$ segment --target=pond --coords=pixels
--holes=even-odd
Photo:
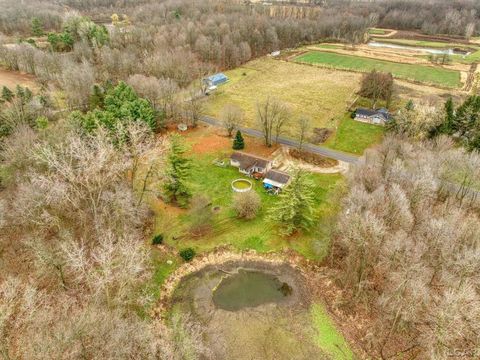
[[[458,50],[450,48],[444,49],[439,49],[424,47],[420,47],[394,44],[372,41],[368,43],[368,46],[375,47],[396,49],[400,49],[414,51],[425,53],[441,55],[443,54],[452,55],[459,55],[466,56],[471,53],[458,49]]]
[[[329,359],[315,341],[316,328],[311,316],[311,290],[302,272],[287,263],[275,263],[259,260],[238,259],[209,264],[197,271],[183,277],[172,295],[170,312],[172,324],[174,319],[182,319],[171,329],[178,338],[185,338],[186,334],[191,334],[187,329],[195,329],[195,335],[210,352],[198,358],[217,360],[230,359],[242,360],[261,359],[289,360],[296,359]]]
[[[237,273],[222,279],[220,283],[213,293],[213,302],[216,307],[224,310],[235,311],[245,308],[252,307],[256,307],[268,303],[272,303],[281,301],[286,297],[291,295],[292,289],[288,284],[279,280],[276,276],[263,272],[239,269]]]

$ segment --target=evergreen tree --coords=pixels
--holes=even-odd
[[[103,108],[105,95],[103,90],[100,85],[95,84],[92,89],[92,93],[90,96],[89,103],[90,101],[90,107],[93,109],[99,108]]]
[[[144,121],[154,132],[156,129],[156,115],[154,110],[150,103],[145,99],[139,98],[131,86],[122,81],[116,87],[111,90],[110,89],[104,99],[105,110],[111,113],[114,117],[123,121]]]
[[[8,87],[4,86],[3,85],[1,99],[6,102],[10,102],[14,97],[15,95]]]
[[[43,24],[43,22],[37,17],[33,17],[31,23],[31,32],[33,36],[40,36],[44,35]]]
[[[454,108],[454,104],[452,98],[450,97],[445,103],[444,107],[445,111],[445,120],[442,126],[441,132],[444,133],[450,134],[454,132],[454,123],[455,119]]]
[[[405,109],[409,111],[411,111],[415,109],[415,105],[413,101],[414,100],[409,99],[405,106]]]
[[[293,176],[291,183],[280,193],[278,201],[269,211],[268,218],[280,224],[281,228],[280,233],[283,235],[288,236],[300,229],[307,229],[313,224],[314,188],[314,184],[308,178],[305,170],[297,170]]]
[[[243,137],[240,130],[238,130],[234,139],[233,144],[233,149],[236,150],[241,150],[245,148],[245,145]]]
[[[184,156],[185,148],[182,139],[178,134],[173,134],[170,139],[170,152],[168,156],[168,161],[166,173],[166,180],[163,186],[166,197],[168,201],[177,203],[181,207],[185,207],[187,206],[192,195],[186,184],[186,181],[190,174],[190,160]]]

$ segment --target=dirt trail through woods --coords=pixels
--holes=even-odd
[[[39,88],[35,82],[35,78],[33,75],[21,73],[15,71],[11,71],[0,68],[0,87],[7,86],[8,88],[13,89],[18,85],[29,87],[30,89],[34,89]]]

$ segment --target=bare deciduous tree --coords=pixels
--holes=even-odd
[[[235,129],[239,128],[243,121],[244,114],[243,110],[239,107],[235,105],[231,104],[226,104],[222,110],[221,119],[229,137],[231,137]]]
[[[480,310],[472,305],[480,301],[479,293],[472,289],[479,286],[478,272],[480,260],[480,223],[477,211],[478,201],[467,202],[457,191],[461,186],[456,175],[460,170],[472,174],[479,171],[473,169],[479,160],[478,154],[467,154],[442,138],[426,143],[409,143],[393,138],[387,138],[381,146],[367,155],[364,162],[349,175],[350,192],[344,202],[344,209],[337,228],[340,241],[339,245],[345,255],[342,259],[342,276],[349,298],[355,302],[361,302],[379,314],[373,332],[376,338],[372,343],[379,357],[385,358],[410,350],[420,351],[424,358],[446,359],[452,348],[473,349],[479,346],[478,341]],[[452,171],[448,168],[453,162],[457,164]],[[398,337],[402,337],[402,344],[397,342]],[[460,165],[470,163],[474,166]]]
[[[265,145],[269,147],[272,146],[274,135],[277,142],[289,118],[289,112],[286,106],[278,100],[270,97],[268,97],[263,103],[257,103],[257,119],[264,134]]]
[[[299,146],[298,146],[301,151],[302,148],[311,125],[310,119],[304,116],[301,116],[299,120],[298,125],[297,134]]]

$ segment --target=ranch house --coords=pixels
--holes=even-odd
[[[355,111],[355,115],[354,119],[358,121],[379,125],[385,125],[391,118],[391,116],[387,109],[383,108],[377,110],[373,110],[361,108],[359,108]]]
[[[234,152],[230,158],[230,164],[235,167],[238,168],[241,173],[251,176],[259,177],[263,177],[272,167],[272,161],[258,156],[241,152]]]
[[[265,175],[265,177],[263,181],[264,188],[268,190],[273,190],[277,192],[287,186],[290,181],[290,175],[287,174],[278,170],[269,170]]]

